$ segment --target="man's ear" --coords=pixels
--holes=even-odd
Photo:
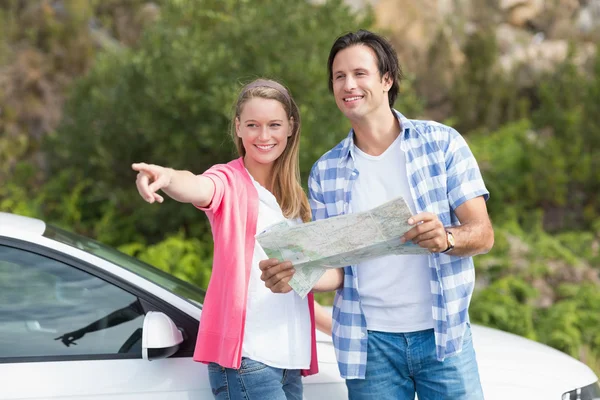
[[[287,136],[290,137],[292,136],[294,125],[294,119],[292,115],[289,120],[289,131]]]
[[[391,88],[393,84],[393,80],[389,72],[388,72],[382,77],[382,81],[384,86],[385,91],[389,91]]]
[[[241,138],[240,129],[240,122],[239,117],[236,117],[235,122],[235,127],[236,135]]]

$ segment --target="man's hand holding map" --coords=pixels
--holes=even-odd
[[[428,250],[409,242],[401,243],[400,238],[413,227],[407,223],[412,214],[403,198],[399,197],[368,211],[343,215],[299,225],[289,226],[285,223],[274,225],[255,237],[269,258],[275,258],[281,261],[291,261],[296,271],[289,284],[303,299],[311,290],[327,268],[340,268],[383,256],[393,254],[429,254]]]

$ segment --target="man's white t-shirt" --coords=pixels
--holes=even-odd
[[[284,294],[276,294],[271,292],[260,278],[261,272],[259,265],[260,261],[269,258],[261,247],[256,241],[254,252],[249,283],[244,336],[242,347],[242,356],[261,362],[271,367],[287,369],[308,369],[310,365],[311,351],[311,324],[307,298],[301,299],[294,291]],[[273,194],[253,180],[254,185],[258,192],[259,200],[259,210],[257,224],[257,234],[269,226],[286,220]],[[289,221],[293,224],[300,221]]]
[[[367,323],[367,329],[386,332],[413,332],[433,328],[432,303],[430,283],[430,269],[427,255],[391,255],[358,264],[357,269],[358,290],[361,304]],[[355,146],[353,150],[355,166],[360,173],[352,188],[351,211],[356,212],[368,210],[400,196],[406,200],[413,216],[416,212],[409,185],[406,168],[406,157],[401,147],[401,134],[384,153],[378,156],[368,155]]]

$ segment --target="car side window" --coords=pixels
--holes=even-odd
[[[125,354],[129,357],[141,357],[141,339],[144,311],[137,297],[114,285],[86,272],[51,258],[8,246],[0,246],[0,358],[49,357],[75,356],[80,359],[84,356]]]

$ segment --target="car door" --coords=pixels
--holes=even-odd
[[[184,329],[184,344],[178,353],[166,360],[144,361],[141,355],[141,335],[144,316],[147,311],[154,310],[165,312],[178,326],[195,324],[172,307],[114,277],[103,274],[101,270],[66,255],[19,241],[0,240],[0,378],[0,399],[124,399],[197,399],[212,398],[205,365],[191,361],[191,357],[196,333],[193,328]]]

